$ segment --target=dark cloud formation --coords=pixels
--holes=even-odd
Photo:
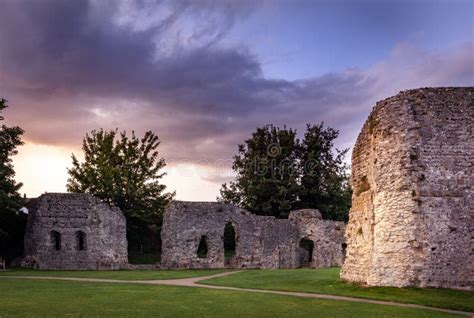
[[[367,70],[356,69],[295,81],[266,78],[259,61],[244,45],[223,45],[222,40],[233,26],[259,7],[254,2],[234,1],[96,1],[5,0],[0,11],[0,94],[10,100],[12,118],[27,130],[27,138],[33,142],[51,144],[78,145],[86,131],[102,127],[141,130],[152,129],[160,135],[167,158],[197,160],[229,159],[236,150],[236,145],[249,136],[255,127],[271,123],[293,127],[302,132],[305,124],[324,121],[341,131],[340,147],[350,147],[363,121],[376,100],[393,94],[402,89],[424,86],[453,85],[474,85],[473,42],[455,46],[443,52],[422,52],[408,45],[397,46],[391,56]]]

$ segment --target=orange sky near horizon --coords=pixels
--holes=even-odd
[[[66,184],[68,177],[67,168],[71,167],[71,154],[74,153],[81,160],[81,150],[74,148],[37,144],[25,141],[25,145],[18,148],[18,154],[12,158],[16,174],[16,181],[24,183],[19,192],[23,195],[24,193],[28,197],[36,197],[46,192],[66,192]],[[175,199],[179,200],[194,201],[216,201],[216,193],[219,192],[220,184],[206,179],[215,174],[215,170],[187,163],[168,164],[164,170],[168,174],[163,178],[163,182],[167,187],[167,191],[176,191]]]

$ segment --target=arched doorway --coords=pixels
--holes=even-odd
[[[208,254],[208,245],[207,238],[204,234],[200,239],[197,251],[197,254],[198,258],[207,258]]]
[[[312,262],[313,258],[314,242],[311,240],[304,238],[300,240],[299,247],[299,251],[300,267],[311,267]]]
[[[232,222],[228,222],[225,226],[224,231],[224,251],[225,265],[228,266],[232,263],[231,262],[232,258],[235,256],[236,252],[236,247],[237,243],[236,234],[234,226]]]

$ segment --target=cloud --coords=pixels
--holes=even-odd
[[[163,152],[168,160],[208,161],[229,160],[236,151],[237,144],[249,137],[256,127],[272,123],[297,128],[301,134],[306,123],[316,123],[322,121],[342,131],[338,146],[344,148],[351,146],[363,122],[376,101],[394,94],[400,90],[425,86],[474,85],[473,41],[441,50],[426,52],[408,44],[397,45],[389,57],[365,70],[353,69],[312,78],[292,81],[268,78],[263,74],[259,58],[243,44],[225,45],[222,40],[234,25],[247,18],[260,5],[244,1],[11,1],[3,4],[0,13],[0,94],[11,100],[11,119],[26,129],[28,141],[51,145],[78,146],[85,132],[99,128],[134,129],[139,132],[149,129],[156,131],[163,141]],[[209,181],[220,182],[229,176],[213,176]]]
[[[369,76],[375,79],[374,90],[380,92],[377,94],[386,96],[392,94],[397,90],[427,86],[470,86],[474,85],[474,41],[470,41],[441,49],[429,51],[424,51],[409,43],[400,43],[393,50],[391,56],[387,59],[376,64],[367,72]]]

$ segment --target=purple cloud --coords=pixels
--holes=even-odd
[[[0,92],[11,104],[11,118],[27,130],[27,139],[39,143],[69,145],[78,145],[86,132],[98,128],[115,128],[141,131],[151,129],[157,132],[163,141],[164,154],[170,160],[206,160],[229,159],[236,151],[236,146],[251,134],[255,127],[271,123],[293,127],[302,132],[306,123],[324,122],[341,130],[340,147],[350,147],[375,101],[396,93],[400,90],[423,86],[474,85],[473,42],[457,45],[440,52],[425,52],[408,45],[397,46],[391,56],[366,70],[354,69],[296,81],[266,78],[259,60],[247,47],[223,45],[222,40],[232,27],[256,8],[251,2],[218,1],[180,2],[156,1],[123,2],[55,1],[11,1],[3,4],[0,14]],[[214,176],[212,180],[216,182],[228,177]]]

